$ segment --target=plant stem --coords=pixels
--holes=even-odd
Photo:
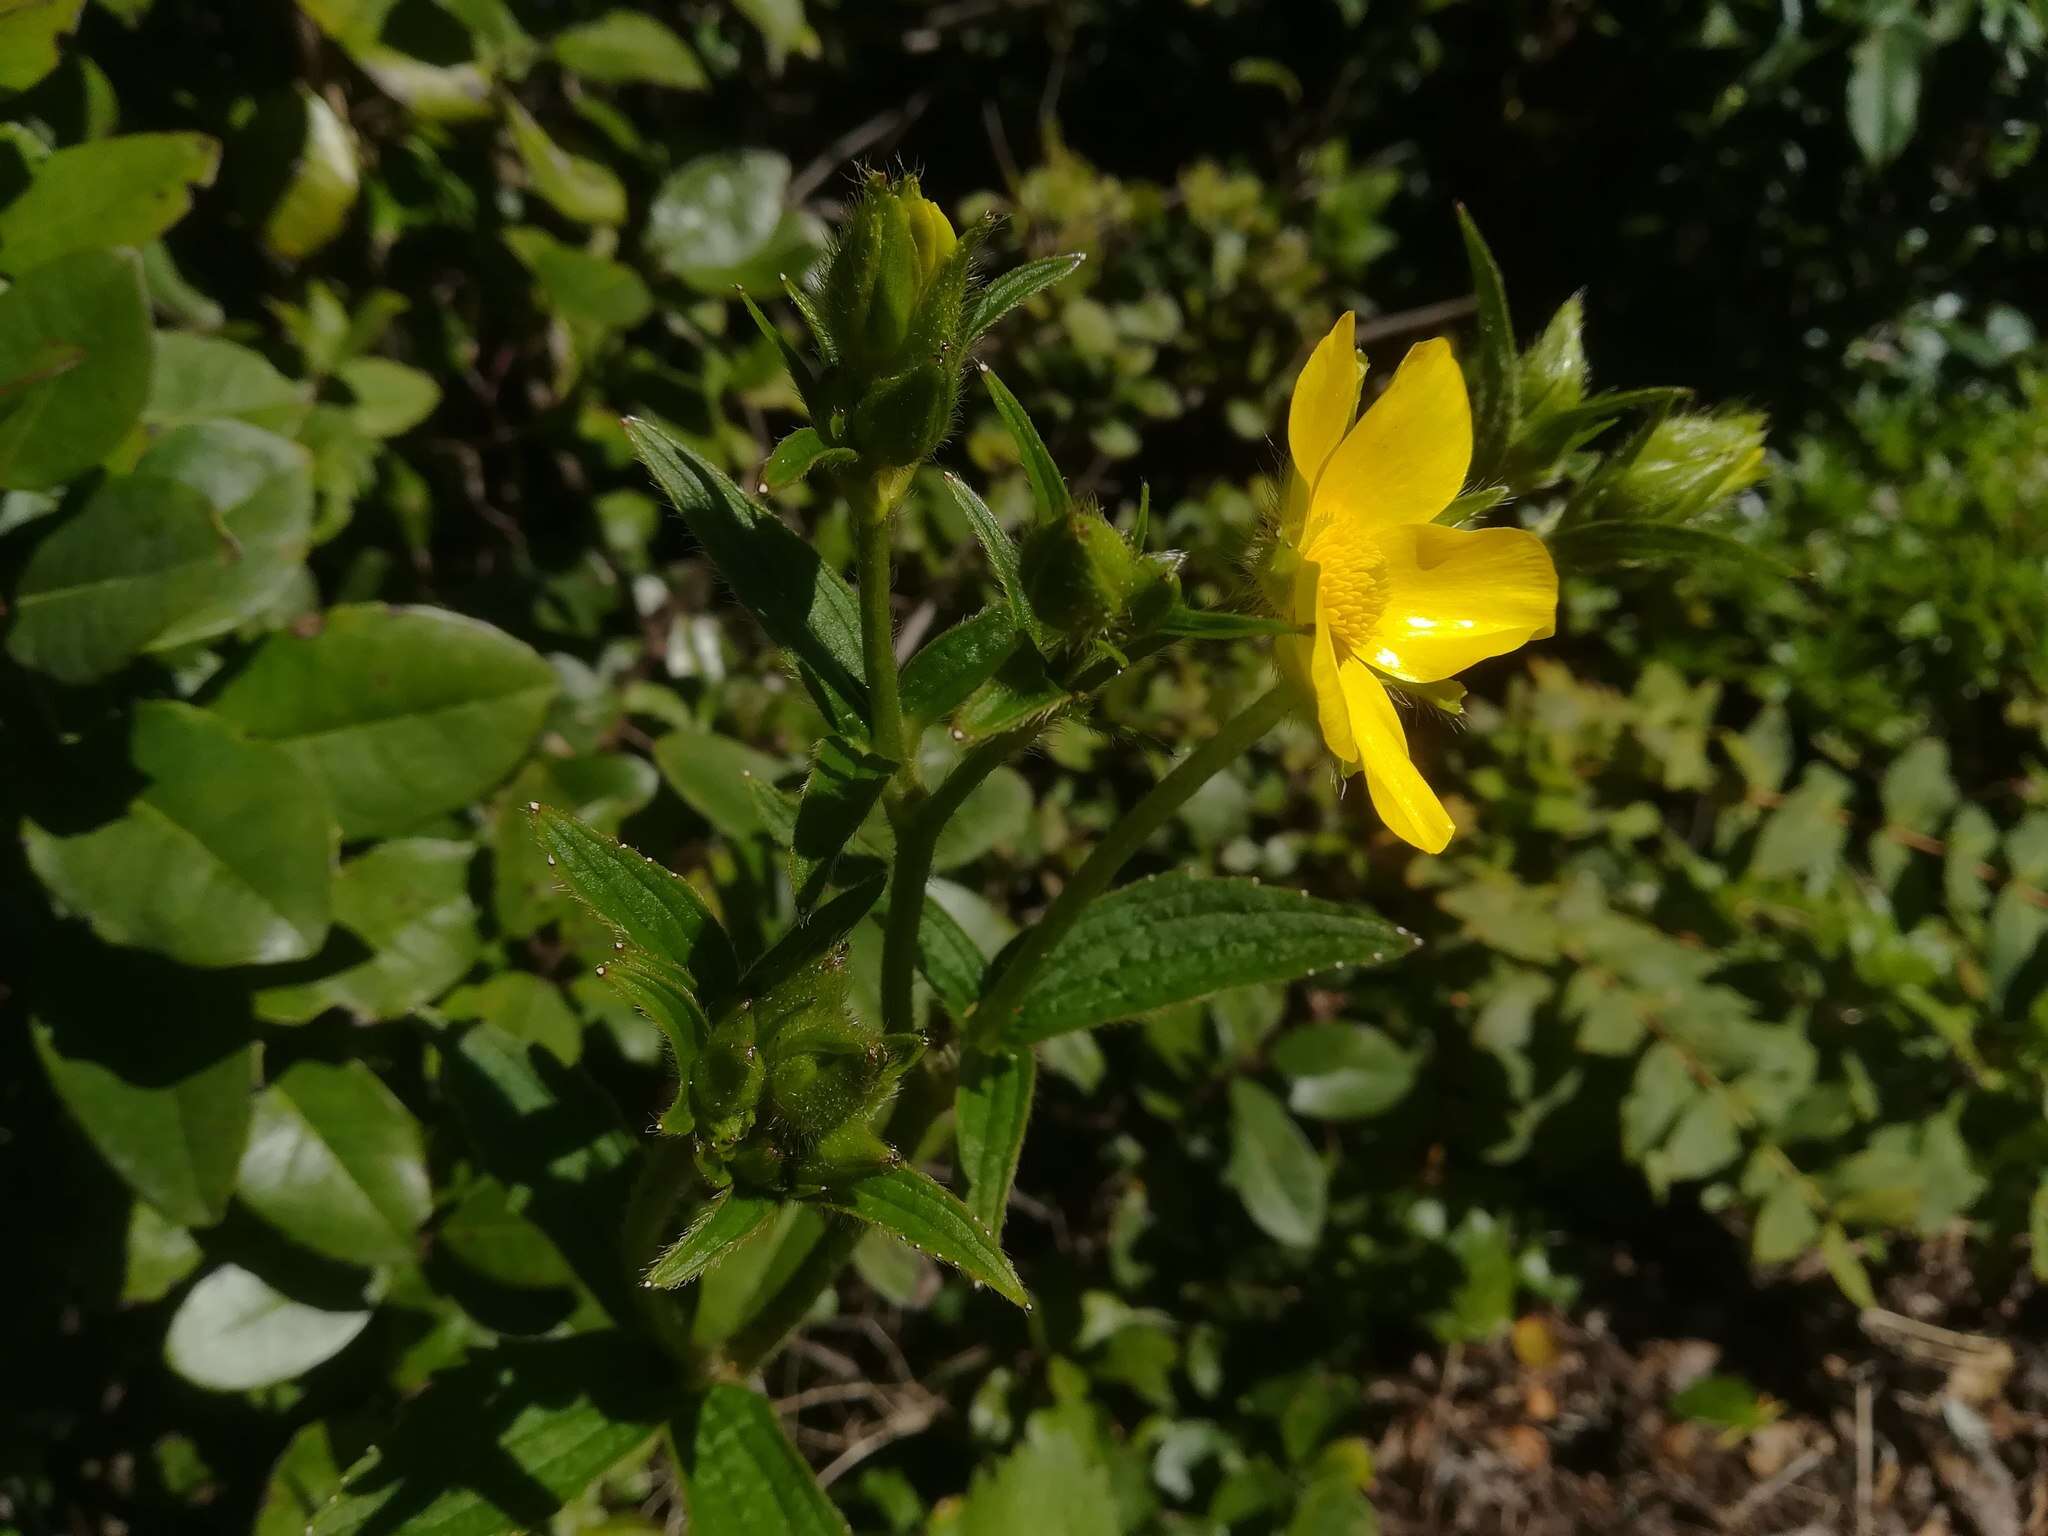
[[[948,822],[972,792],[995,770],[1029,745],[1040,729],[1034,723],[990,738],[969,752],[899,829],[884,940],[881,993],[884,1028],[896,1033],[912,1030],[912,998],[926,886],[931,872],[936,845]]]
[[[852,1254],[865,1229],[856,1219],[828,1216],[826,1229],[799,1266],[760,1310],[725,1346],[724,1357],[743,1379],[758,1369],[810,1312],[820,1294],[831,1285]]]
[[[1214,775],[1239,757],[1286,714],[1294,702],[1284,682],[1262,695],[1168,773],[1102,839],[1037,922],[1010,951],[1001,972],[966,1023],[968,1034],[988,1038],[999,1036],[1014,1015],[1028,987],[1052,951],[1092,902],[1104,895],[1133,854]]]
[[[850,493],[856,539],[859,605],[864,666],[870,703],[872,738],[875,751],[899,764],[899,774],[907,785],[916,783],[917,772],[903,717],[894,649],[891,578],[890,515],[896,498],[877,476],[854,481]]]

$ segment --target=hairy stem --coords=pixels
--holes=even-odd
[[[968,1033],[984,1039],[995,1038],[1007,1026],[1047,957],[1092,902],[1105,894],[1127,862],[1210,778],[1237,759],[1286,715],[1293,702],[1286,684],[1278,684],[1257,699],[1161,779],[1132,810],[1110,829],[1034,926],[1010,950],[1002,970],[967,1022]]]
[[[890,517],[896,497],[879,476],[854,482],[850,495],[857,548],[858,591],[864,666],[870,703],[872,739],[876,751],[898,763],[902,783],[915,784],[918,777],[911,743],[907,741],[894,649],[891,578]]]
[[[937,843],[946,826],[973,790],[1035,739],[1040,727],[1034,724],[996,735],[969,752],[899,829],[885,932],[881,988],[884,1027],[894,1033],[912,1030],[912,998],[926,888]]]

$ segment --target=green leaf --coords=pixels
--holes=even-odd
[[[1275,635],[1299,635],[1301,625],[1289,621],[1262,616],[1196,609],[1179,604],[1155,626],[1160,633],[1199,639],[1224,640]]]
[[[693,1343],[700,1349],[710,1349],[736,1336],[801,1268],[827,1234],[832,1220],[814,1204],[784,1205],[765,1236],[744,1246],[723,1263],[702,1276],[696,1287],[696,1305],[690,1328]]]
[[[448,993],[439,1004],[439,1012],[452,1023],[483,1019],[512,1038],[541,1047],[563,1063],[573,1065],[582,1053],[582,1024],[565,999],[560,988],[528,971],[503,971]]]
[[[1073,1030],[1136,1017],[1150,1011],[1251,983],[1291,981],[1336,966],[1371,966],[1399,958],[1415,948],[1415,939],[1369,911],[1250,881],[1165,875],[1133,883],[1092,906],[1055,947],[1013,1018],[1000,1027],[1012,1043],[1030,1043]]]
[[[571,1285],[575,1276],[545,1232],[523,1213],[521,1197],[493,1178],[479,1179],[435,1231],[436,1251],[445,1251],[467,1268],[499,1284],[525,1289],[546,1289]]]
[[[932,856],[935,870],[950,871],[967,864],[999,846],[1020,842],[1028,833],[1034,800],[1030,786],[1014,768],[998,767],[972,789],[940,833]]]
[[[958,1519],[958,1536],[1125,1536],[1129,1528],[1121,1512],[1117,1484],[1086,1418],[1035,1416],[1022,1445],[1000,1461],[978,1467]]]
[[[848,1524],[819,1487],[811,1470],[785,1438],[773,1407],[758,1394],[740,1385],[722,1383],[711,1386],[674,1427],[673,1438],[682,1464],[692,1536],[847,1536]]]
[[[986,503],[955,474],[947,471],[942,478],[973,530],[1002,591],[1016,632],[1036,636],[1037,629],[1025,589],[1018,548]]]
[[[364,1064],[300,1061],[257,1097],[247,1146],[241,1160],[237,1193],[245,1204],[286,1236],[327,1257],[353,1264],[402,1264],[414,1258],[417,1234],[433,1207],[421,1128],[397,1097]]]
[[[818,743],[795,819],[790,854],[790,876],[799,914],[807,913],[821,900],[841,855],[879,800],[899,765],[888,759],[865,751],[834,735]]]
[[[215,1269],[189,1290],[172,1319],[165,1340],[165,1360],[173,1372],[198,1386],[221,1392],[244,1391],[293,1380],[340,1353],[367,1325],[372,1314],[366,1310],[325,1310],[292,1300],[249,1271],[230,1264]]]
[[[991,1232],[957,1197],[914,1168],[902,1166],[862,1176],[829,1191],[822,1203],[894,1233],[922,1252],[952,1266],[1022,1308],[1029,1306],[1022,1284]]]
[[[1552,535],[1547,542],[1559,567],[1588,572],[1627,566],[1679,564],[1694,568],[1721,565],[1739,566],[1782,578],[1796,574],[1766,550],[1718,531],[1684,525],[1629,519],[1607,519],[1581,524]]]
[[[998,670],[1015,649],[1019,632],[1012,607],[992,606],[946,630],[919,649],[902,670],[900,687],[902,705],[907,717],[921,726],[937,720],[962,704]]]
[[[1295,1113],[1318,1119],[1340,1121],[1366,1119],[1386,1112],[1408,1095],[1416,1080],[1420,1054],[1404,1050],[1385,1032],[1358,1023],[1305,1024],[1275,1039],[1268,1055],[1273,1065],[1291,1080],[1288,1104]]]
[[[280,168],[279,192],[263,217],[261,228],[264,245],[276,258],[297,263],[325,247],[341,233],[359,196],[361,174],[353,134],[325,98],[301,80],[289,95],[276,98],[257,117],[254,131],[269,138],[272,153],[288,149],[292,158]]]
[[[681,798],[717,831],[738,842],[760,835],[764,829],[754,785],[770,785],[789,771],[786,762],[717,733],[688,726],[661,737],[654,746],[656,766]]]
[[[203,1253],[190,1231],[166,1220],[153,1206],[139,1199],[131,1206],[120,1299],[126,1305],[145,1305],[158,1301],[183,1282],[202,1261]]]
[[[292,1437],[272,1467],[251,1536],[304,1536],[319,1510],[341,1490],[343,1467],[338,1459],[328,1423],[317,1420],[302,1426]]]
[[[61,39],[76,27],[86,0],[18,0],[0,11],[0,91],[24,91],[55,69],[61,54]]]
[[[681,877],[558,810],[543,806],[535,815],[535,831],[552,862],[577,897],[628,942],[680,967],[696,984],[701,995],[722,992],[737,978],[737,967],[729,939],[699,894]]]
[[[71,836],[55,836],[30,820],[22,832],[30,865],[59,903],[80,915],[109,943],[152,949],[192,966],[259,965],[304,958],[318,951],[328,931],[335,836],[322,789],[280,749],[246,741],[217,717],[182,703],[151,699],[136,706],[129,758],[148,783],[117,820]]]
[[[0,488],[38,489],[59,484],[102,461],[131,431],[148,395],[152,349],[150,318],[140,258],[132,251],[94,250],[42,265],[25,274],[0,297],[0,386],[14,385],[34,374],[38,379],[6,397],[12,408],[0,417]],[[76,360],[56,371],[48,365],[53,354]]]
[[[123,1023],[121,986],[99,977],[99,985],[60,1020],[36,1024],[35,1045],[56,1093],[102,1157],[136,1193],[169,1220],[185,1227],[209,1227],[225,1215],[247,1134],[256,1070],[255,1046],[208,1011],[196,1013],[188,999],[159,990],[151,995],[151,1012],[159,1027],[179,1032],[158,1042],[140,1032],[109,1029],[109,1019]]]
[[[660,1423],[668,1384],[644,1338],[599,1331],[530,1342],[504,1342],[435,1377],[428,1390],[408,1406],[376,1451],[348,1470],[342,1492],[314,1519],[309,1536],[498,1536],[502,1533],[549,1530],[556,1511],[647,1444]]]
[[[821,241],[817,225],[808,216],[786,206],[791,170],[788,159],[772,150],[749,149],[706,154],[687,161],[663,182],[650,209],[644,244],[653,265],[704,293],[725,296],[737,285],[752,293],[774,292],[783,273],[799,274],[808,268]]]
[[[273,635],[217,698],[214,708],[253,737],[279,742],[328,787],[345,838],[395,835],[468,804],[512,772],[536,736],[556,691],[555,672],[529,647],[487,624],[439,609],[348,605],[328,609],[317,633]]]
[[[771,491],[778,490],[803,479],[819,467],[830,468],[853,463],[858,457],[851,449],[831,447],[813,427],[801,427],[785,436],[770,455],[762,470],[762,489]]]
[[[930,895],[926,896],[919,936],[919,968],[943,1004],[956,1019],[964,1017],[982,990],[988,970],[987,956],[957,920]]]
[[[1472,366],[1467,370],[1472,406],[1474,449],[1468,481],[1479,484],[1494,478],[1515,435],[1519,376],[1519,360],[1504,282],[1498,266],[1470,214],[1461,205],[1458,216],[1477,302],[1477,344]]]
[[[303,424],[313,399],[310,386],[286,378],[261,353],[214,336],[169,331],[156,336],[155,364],[142,421],[152,428],[169,429],[205,421],[231,418],[289,437]]]
[[[629,417],[624,425],[634,448],[683,518],[736,597],[756,617],[773,641],[792,653],[801,676],[826,715],[840,730],[861,729],[866,707],[857,601],[851,588],[804,539],[747,500],[725,476],[691,450],[646,422]]]
[[[302,1023],[336,1007],[363,1021],[400,1018],[440,996],[470,969],[480,949],[476,908],[469,894],[469,871],[475,850],[467,843],[427,838],[382,842],[341,866],[332,886],[332,920],[360,943],[338,946],[351,961],[338,970],[260,991],[255,998],[259,1016],[277,1023]],[[365,945],[371,951],[367,958],[355,959]]]
[[[717,1194],[683,1233],[654,1263],[645,1276],[645,1284],[661,1290],[684,1286],[727,1259],[742,1246],[768,1229],[782,1205],[777,1201],[728,1189]]]
[[[446,1087],[461,1122],[488,1173],[502,1182],[532,1190],[526,1214],[545,1231],[580,1279],[615,1320],[637,1315],[621,1257],[620,1213],[625,1209],[637,1163],[635,1144],[619,1126],[610,1099],[596,1082],[486,1023],[466,1029],[444,1056]]]
[[[606,83],[644,83],[685,91],[705,90],[710,82],[695,54],[670,28],[650,16],[631,10],[614,10],[557,34],[550,44],[550,51],[561,66],[590,80]]]
[[[1029,1121],[1037,1075],[1036,1055],[1028,1048],[972,1049],[962,1055],[956,1099],[956,1137],[959,1165],[968,1190],[966,1203],[971,1213],[999,1239]]]
[[[85,683],[110,675],[138,653],[167,650],[216,637],[267,612],[299,575],[310,542],[313,494],[311,463],[303,447],[241,422],[212,422],[176,428],[155,441],[130,474],[105,481],[76,516],[60,524],[37,545],[22,575],[8,650],[18,661],[71,683]]]
[[[613,225],[624,223],[628,212],[625,188],[615,173],[602,163],[562,150],[538,123],[512,96],[502,97],[504,116],[533,192],[566,218],[578,223]]]
[[[1275,1240],[1292,1247],[1311,1248],[1318,1242],[1324,1225],[1328,1196],[1328,1172],[1303,1132],[1272,1093],[1245,1078],[1230,1082],[1232,1148],[1224,1178],[1238,1193],[1254,1223]]]
[[[536,839],[528,805],[536,801],[561,807],[605,835],[615,835],[623,819],[644,809],[659,790],[660,772],[645,758],[621,752],[596,752],[572,757],[536,755],[502,792],[492,831],[493,908],[500,929],[516,938],[528,936],[546,923],[574,912],[574,901],[564,892],[560,875],[546,864],[546,852]]]
[[[1846,90],[1846,115],[1851,135],[1868,164],[1884,166],[1901,154],[1916,130],[1921,89],[1921,65],[1929,44],[1923,27],[1915,20],[1875,27],[1851,51],[1851,68]]]
[[[1752,1238],[1752,1259],[1759,1265],[1785,1263],[1803,1255],[1813,1247],[1820,1234],[1820,1222],[1812,1208],[1807,1195],[1797,1183],[1788,1180],[1773,1190],[1758,1211]]]
[[[804,0],[734,0],[734,9],[752,23],[760,33],[766,46],[771,75],[780,75],[788,54],[815,59],[823,52],[821,39],[805,18]]]
[[[381,439],[399,436],[425,421],[440,404],[441,388],[430,374],[381,357],[356,357],[341,363],[336,375],[355,398],[349,414],[356,428],[367,437]]]
[[[58,150],[41,161],[29,186],[0,208],[0,273],[15,277],[58,257],[110,247],[147,245],[179,220],[190,208],[192,187],[211,185],[220,160],[220,144],[204,135],[189,133],[146,133],[114,136]]]
[[[1051,455],[1025,409],[995,373],[984,364],[980,373],[1000,416],[1018,451],[1037,506],[1040,522],[1047,522],[1065,513],[1071,503],[1065,484]]]
[[[628,265],[563,243],[547,232],[533,227],[517,227],[504,232],[504,241],[531,274],[548,307],[566,321],[604,331],[632,329],[651,315],[655,302],[644,280]]]
[[[990,282],[972,302],[963,326],[965,343],[971,344],[1013,309],[1072,274],[1086,259],[1085,254],[1067,254],[1024,263]]]
[[[1763,1428],[1782,1415],[1783,1407],[1762,1394],[1745,1379],[1735,1375],[1713,1374],[1698,1379],[1672,1397],[1669,1405],[1671,1413],[1678,1418],[1712,1424],[1740,1434]]]

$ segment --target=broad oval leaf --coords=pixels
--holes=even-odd
[[[1383,1031],[1359,1023],[1308,1024],[1289,1031],[1274,1041],[1268,1054],[1273,1065],[1291,1081],[1288,1104],[1296,1113],[1323,1120],[1344,1121],[1363,1119],[1384,1113],[1407,1096],[1417,1076],[1420,1054],[1406,1050]]]
[[[197,133],[137,133],[98,139],[54,151],[37,165],[29,185],[0,208],[0,272],[14,277],[53,259],[83,251],[148,245],[190,209],[192,188],[212,183],[221,156],[217,141]]]
[[[1036,1057],[1030,1047],[993,1049],[971,1048],[963,1054],[955,1102],[957,1159],[968,1190],[966,1206],[988,1230],[999,1238],[1029,1122],[1037,1075]]]
[[[785,156],[770,150],[752,149],[703,154],[683,164],[660,185],[650,209],[644,243],[653,264],[702,292],[726,295],[737,285],[751,292],[773,292],[783,273],[800,274],[809,267],[822,238],[816,220],[786,204],[792,168]]]
[[[1022,1308],[1030,1306],[1021,1282],[990,1229],[957,1198],[925,1174],[905,1165],[861,1176],[829,1190],[822,1203],[892,1232],[919,1250],[953,1267]]]
[[[1298,1248],[1312,1248],[1320,1237],[1327,1208],[1329,1173],[1300,1128],[1271,1092],[1241,1077],[1230,1082],[1232,1149],[1225,1177],[1237,1191],[1254,1223],[1277,1241]]]
[[[536,832],[551,861],[575,895],[628,942],[678,966],[697,983],[700,993],[722,992],[738,975],[729,939],[699,894],[681,877],[561,811],[541,806],[535,813]]]
[[[692,1281],[734,1254],[739,1248],[768,1229],[781,1206],[778,1201],[729,1189],[716,1196],[668,1249],[663,1252],[645,1274],[645,1284],[658,1289],[677,1288]]]
[[[332,885],[333,922],[360,943],[329,944],[350,956],[349,963],[323,974],[265,989],[256,997],[257,1014],[274,1023],[301,1023],[337,1007],[362,1020],[396,1019],[442,995],[470,969],[480,949],[476,908],[469,894],[469,869],[476,850],[467,843],[433,839],[407,839],[382,842],[343,865]],[[363,945],[372,952],[360,959]]]
[[[1010,1021],[988,1021],[1013,1043],[1030,1043],[1073,1030],[1130,1018],[1167,1006],[1256,982],[1286,982],[1336,966],[1371,966],[1399,958],[1415,948],[1414,938],[1366,909],[1324,901],[1294,891],[1251,881],[1163,875],[1129,885],[1092,906],[1055,947]]]
[[[628,212],[626,190],[616,174],[603,163],[563,150],[510,94],[502,98],[505,119],[533,192],[565,217],[579,223],[609,225],[623,224]]]
[[[253,1273],[229,1263],[210,1272],[189,1291],[173,1317],[165,1341],[165,1361],[175,1373],[198,1386],[217,1391],[245,1391],[294,1379],[340,1353],[367,1325],[372,1314],[366,1310],[329,1310],[312,1307],[283,1295]]]
[[[488,624],[439,609],[346,605],[328,610],[317,633],[273,635],[215,700],[214,708],[252,737],[277,741],[328,787],[343,834],[350,838],[397,835],[474,800],[514,770],[538,733],[557,686],[554,672],[530,647]]]
[[[629,418],[624,427],[635,449],[740,602],[757,618],[772,640],[790,652],[804,681],[828,717],[844,730],[862,730],[866,701],[857,600],[852,588],[797,534],[748,500],[729,479],[693,451],[645,421]]]
[[[0,400],[10,408],[0,415],[0,488],[37,489],[56,485],[101,462],[132,429],[148,395],[153,345],[141,260],[132,250],[90,250],[41,265],[24,274],[0,298]]]
[[[85,683],[107,676],[139,653],[166,650],[219,636],[271,608],[299,573],[312,538],[313,464],[304,448],[245,423],[215,421],[174,428],[156,441],[129,474],[105,481],[76,516],[61,523],[36,547],[21,578],[8,650],[18,660],[67,682]]]
[[[103,1158],[135,1192],[173,1222],[186,1227],[210,1227],[225,1215],[246,1139],[257,1066],[256,1047],[213,1020],[182,1017],[175,998],[164,1022],[180,1027],[177,1041],[158,1049],[133,1036],[95,1042],[84,1028],[37,1022],[35,1046],[56,1093]],[[82,1011],[104,1015],[96,998]]]
[[[789,772],[789,762],[717,733],[692,726],[677,729],[656,740],[653,758],[665,779],[683,800],[721,834],[736,841],[758,836],[764,829],[756,786],[771,785]]]
[[[106,942],[156,950],[189,965],[207,967],[266,964],[304,958],[318,951],[328,931],[335,836],[323,788],[277,747],[246,741],[218,717],[180,702],[147,700],[135,708],[129,761],[148,783],[120,818],[72,836],[57,836],[28,821],[22,833],[30,866],[58,901],[85,918]]]
[[[687,91],[703,90],[710,84],[701,63],[687,44],[663,23],[639,11],[613,10],[556,34],[549,46],[554,57],[564,68],[593,81],[608,83],[638,82]]]
[[[848,1526],[782,1432],[774,1408],[758,1394],[740,1385],[721,1383],[710,1387],[674,1427],[674,1441],[682,1461],[692,1536],[847,1536]]]
[[[408,1110],[374,1073],[358,1061],[334,1065],[309,1060],[296,1063],[258,1096],[237,1183],[240,1199],[272,1226],[315,1252],[348,1264],[400,1264],[413,1257],[417,1232],[432,1210],[432,1196],[420,1127]]]

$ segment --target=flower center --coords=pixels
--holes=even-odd
[[[1354,653],[1366,650],[1366,642],[1387,603],[1386,559],[1375,541],[1369,538],[1326,538],[1319,539],[1309,558],[1319,566],[1319,595],[1331,633]]]

